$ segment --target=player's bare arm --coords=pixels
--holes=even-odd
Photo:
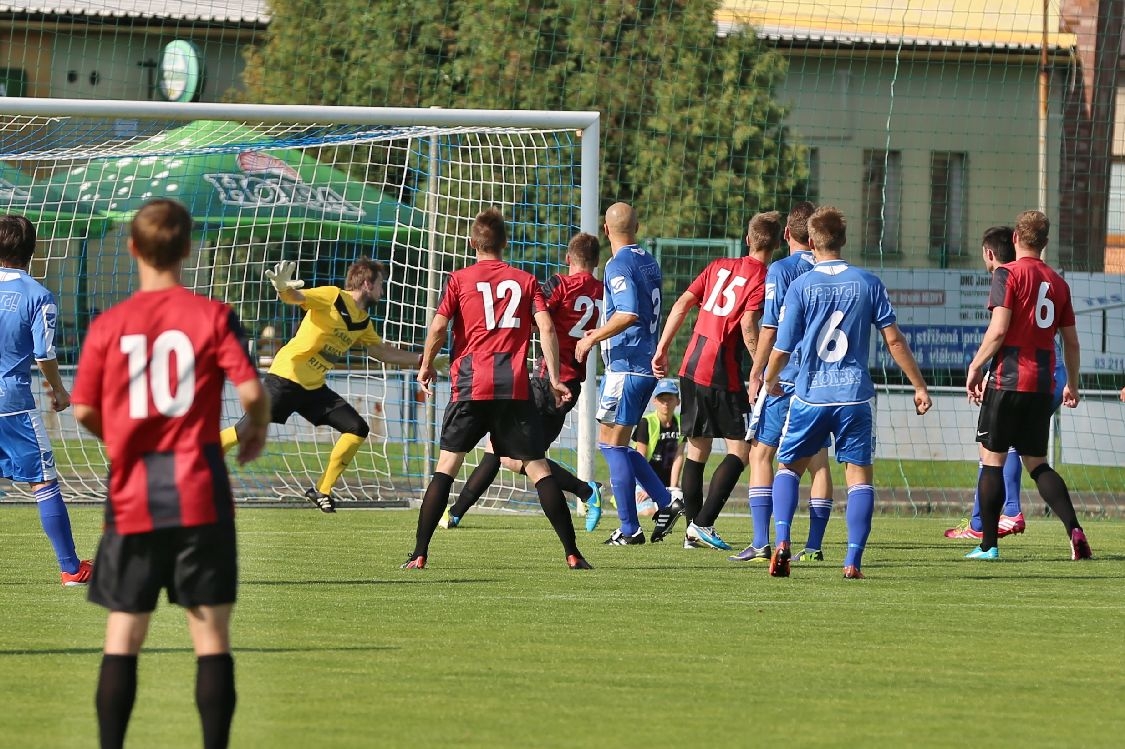
[[[673,339],[691,310],[699,304],[698,298],[690,292],[684,292],[677,300],[670,311],[652,360],[653,373],[658,377],[666,377],[668,370],[668,352]]]
[[[296,263],[292,261],[281,261],[275,265],[273,270],[267,269],[264,274],[266,278],[274,287],[280,300],[287,304],[294,305],[303,305],[306,296],[298,290],[304,286],[304,282],[296,278]]]
[[[1011,320],[1011,309],[1004,307],[998,306],[993,308],[990,323],[985,333],[980,346],[969,367],[966,385],[966,391],[971,402],[978,404],[983,400],[984,376],[984,369],[1000,349],[1009,328]]]
[[[431,386],[437,374],[434,364],[440,350],[447,340],[449,319],[443,315],[436,314],[430,325],[424,347],[417,377],[418,381],[426,395],[432,395]],[[556,349],[556,365],[557,363],[557,347]]]
[[[912,352],[899,326],[895,323],[880,330],[889,353],[907,377],[911,384],[915,389],[914,400],[917,414],[924,415],[932,406],[932,400],[928,392],[928,388]]]
[[[74,408],[74,415],[76,420],[90,433],[100,440],[104,440],[102,417],[101,411],[85,404],[76,404]]]
[[[777,387],[781,371],[788,362],[791,356],[791,352],[786,352],[774,348],[771,352],[763,376],[763,386],[769,391]]]
[[[57,359],[48,360],[36,360],[37,365],[47,384],[46,394],[54,411],[58,412],[67,409],[70,405],[70,396],[59,374]]]
[[[240,384],[236,387],[242,407],[249,418],[238,422],[238,449],[237,460],[241,466],[258,458],[264,449],[266,443],[268,427],[270,422],[270,398],[259,379],[255,377]]]
[[[617,311],[599,328],[586,332],[585,337],[577,341],[575,354],[577,361],[583,362],[591,349],[599,343],[625,331],[634,324],[638,318],[637,314]]]
[[[1069,408],[1075,408],[1080,400],[1079,389],[1080,355],[1080,346],[1076,327],[1072,326],[1059,329],[1062,339],[1064,361],[1067,374],[1067,382],[1063,392],[1063,405]]]
[[[559,377],[559,350],[558,341],[553,321],[549,312],[545,311],[535,312],[534,319],[540,335],[540,343],[552,390],[555,396],[556,406],[560,406],[571,399],[571,392],[561,384]]]

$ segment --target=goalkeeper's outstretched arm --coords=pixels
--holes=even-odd
[[[296,278],[296,263],[292,261],[281,261],[275,265],[273,270],[267,269],[264,274],[267,280],[274,286],[280,300],[287,304],[294,305],[303,305],[306,296],[299,290],[304,286],[304,282]]]

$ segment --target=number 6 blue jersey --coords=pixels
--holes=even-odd
[[[638,245],[625,245],[606,264],[604,276],[605,299],[603,321],[610,319],[615,312],[634,314],[638,317],[632,326],[602,343],[602,352],[607,371],[652,375],[651,362],[658,342],[661,313],[662,274],[656,260]]]
[[[802,353],[800,367],[794,381],[796,397],[807,403],[819,405],[862,403],[874,397],[875,391],[867,366],[869,357],[872,324],[881,330],[895,323],[896,317],[885,287],[881,280],[869,272],[851,266],[841,260],[819,262],[808,272],[794,280],[787,291],[780,315],[776,350],[791,353],[799,346]]]

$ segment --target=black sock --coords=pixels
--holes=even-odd
[[[135,700],[137,685],[137,656],[103,654],[96,695],[96,707],[99,725],[100,745],[104,749],[118,749],[124,745],[126,731]]]
[[[455,479],[450,475],[435,471],[425,492],[419,513],[416,534],[416,545],[412,556],[426,556],[428,552],[428,545],[448,504],[449,492]]]
[[[229,743],[230,730],[236,703],[236,697],[233,656],[229,653],[197,657],[196,704],[200,715],[205,749],[225,749]]]
[[[553,527],[562,544],[566,555],[580,555],[576,545],[575,533],[569,508],[558,485],[553,476],[548,475],[538,481],[535,485],[543,511]]]
[[[695,520],[696,524],[703,527],[713,526],[739,480],[746,465],[735,455],[728,454],[718,466],[711,479],[706,500]]]
[[[470,474],[455,503],[450,510],[450,514],[458,518],[463,517],[467,512],[491,486],[497,475],[501,466],[500,460],[495,454],[486,452],[477,468]]]
[[[1004,484],[1002,467],[996,466],[982,466],[978,482],[978,491],[982,529],[981,549],[987,551],[997,545],[998,529],[999,520],[1004,502]]]
[[[1035,481],[1039,492],[1044,500],[1058,519],[1063,523],[1066,528],[1068,535],[1075,529],[1080,527],[1067,486],[1061,476],[1048,465],[1043,463],[1030,473],[1031,478]]]
[[[681,482],[681,488],[683,492],[686,518],[688,522],[693,522],[702,509],[703,499],[703,481],[705,462],[699,462],[685,458],[682,471]]]
[[[559,464],[552,460],[548,459],[547,462],[551,469],[552,475],[561,490],[577,496],[582,501],[588,500],[592,496],[593,490],[587,483],[581,480],[568,470]]]

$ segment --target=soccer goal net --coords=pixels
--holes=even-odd
[[[0,121],[0,211],[23,213],[37,223],[40,241],[31,270],[59,299],[57,350],[68,382],[91,318],[136,290],[137,278],[126,245],[130,219],[148,199],[176,198],[194,214],[194,249],[184,269],[183,283],[194,291],[227,301],[239,314],[262,372],[297,329],[304,310],[281,303],[262,273],[282,259],[295,261],[305,286],[343,286],[348,265],[363,255],[382,261],[388,270],[383,301],[371,312],[384,341],[419,352],[447,273],[474,261],[466,239],[474,216],[485,207],[499,206],[509,223],[510,241],[506,259],[543,280],[562,269],[567,241],[578,230],[597,231],[598,114],[588,113],[279,106],[22,99]],[[449,380],[442,380],[432,401],[422,398],[414,370],[390,368],[355,348],[328,375],[327,382],[369,421],[371,434],[335,489],[341,500],[391,503],[417,496],[433,467],[443,411],[449,397]],[[323,471],[337,433],[293,415],[286,424],[271,427],[268,449],[260,460],[241,468],[230,463],[237,497],[254,500],[298,499]],[[44,414],[62,481],[69,497],[104,497],[105,456],[99,444],[77,426],[69,411]],[[593,401],[587,398],[573,414],[555,456],[588,477],[592,471]],[[491,500],[522,499],[523,477],[502,473]],[[222,426],[233,424],[242,414],[234,390],[227,388]]]

